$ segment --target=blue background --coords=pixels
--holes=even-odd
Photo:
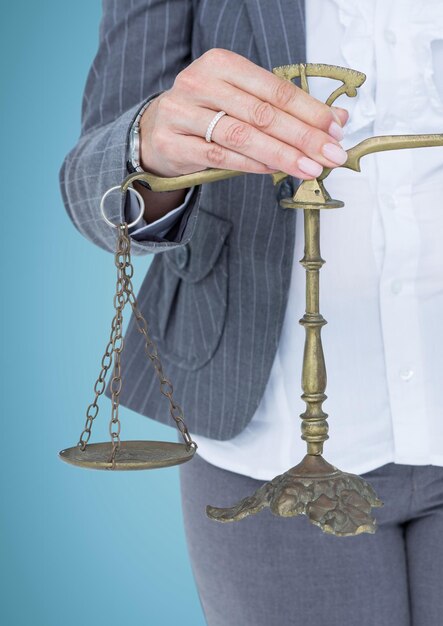
[[[97,49],[101,5],[98,0],[48,1],[9,4],[2,12],[0,47],[2,94],[0,99],[3,147],[1,152],[2,262],[1,350],[3,357],[1,380],[1,546],[2,580],[0,590],[1,622],[7,626],[108,626],[144,624],[159,626],[176,624],[205,625],[184,540],[177,468],[121,474],[80,470],[59,461],[58,450],[77,443],[104,347],[108,339],[115,279],[112,257],[83,238],[69,221],[62,204],[57,177],[63,157],[77,141],[80,128],[81,98],[88,70]],[[165,439],[175,441],[174,429],[122,409],[122,433],[125,438]],[[106,440],[110,401],[104,397],[92,441]],[[135,258],[135,287],[139,286],[151,256]]]

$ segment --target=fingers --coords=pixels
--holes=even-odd
[[[346,110],[336,107],[332,108],[314,98],[290,81],[281,78],[254,63],[245,57],[232,51],[221,49],[212,49],[206,53],[207,59],[211,64],[213,75],[241,90],[249,93],[264,102],[268,102],[277,108],[311,125],[328,132],[330,127],[333,122],[344,125],[347,114]]]
[[[329,166],[330,160],[321,155],[317,156],[321,163],[307,156],[307,152],[285,142],[274,138],[251,125],[226,115],[218,121],[212,136],[215,142],[231,150],[239,152],[249,157],[262,162],[272,169],[279,170],[297,177],[305,178],[319,176],[324,166]],[[307,135],[300,134],[300,144],[307,140]]]
[[[229,115],[224,115],[217,123],[212,134],[212,142],[246,157],[255,162],[261,162],[274,171],[281,171],[299,178],[312,178],[320,175],[324,167],[337,167],[337,161],[343,163],[347,160],[347,155],[330,136],[322,131],[314,131],[304,123],[288,118],[288,128],[284,125],[275,132],[286,141],[277,139],[259,130],[253,126]],[[199,108],[197,117],[181,116],[181,120],[179,132],[189,135],[197,135],[203,137],[209,124],[215,115],[215,111],[204,108]]]
[[[331,109],[334,115],[334,116],[338,116],[338,120],[337,120],[340,126],[343,127],[347,122],[349,118],[349,112],[345,109],[333,106],[331,106]]]
[[[231,119],[227,120],[225,116],[216,124],[217,136],[213,133],[214,141],[235,150],[240,148],[242,152],[257,160],[276,151],[281,152],[284,159],[285,148],[282,143],[287,144],[285,165],[291,167],[297,155],[291,148],[296,148],[302,153],[324,167],[332,168],[343,164],[347,159],[347,154],[338,143],[343,137],[343,131],[339,123],[333,120],[330,134],[311,126],[295,117],[283,112],[267,102],[263,102],[254,96],[226,84],[217,81],[214,91],[216,95],[216,106],[228,113]],[[191,126],[188,130],[194,134],[204,135],[203,124],[211,121],[216,111],[206,112],[213,107],[213,96],[206,95],[199,98],[209,104],[208,108],[194,124],[188,119]],[[244,123],[233,127],[234,119]],[[244,146],[240,135],[244,136]],[[250,148],[249,154],[244,148]],[[272,137],[280,141],[275,142]]]
[[[157,168],[167,175],[197,171],[210,167],[260,173],[284,172],[299,178],[309,179],[320,175],[324,167],[331,168],[341,165],[347,160],[347,154],[339,145],[344,133],[342,129],[348,118],[347,110],[337,107],[329,107],[306,93],[291,82],[280,78],[238,54],[228,50],[213,48],[195,60],[176,77],[173,87],[158,97],[148,110],[147,118],[140,120],[142,148],[148,143],[143,137],[149,137],[149,149],[144,151],[145,163],[153,162]],[[212,133],[212,142],[208,144],[204,138],[209,124],[220,109],[227,112],[219,119]]]
[[[169,155],[168,162],[177,170],[184,174],[202,170],[206,168],[228,169],[253,173],[266,174],[271,174],[278,170],[269,168],[264,164],[248,157],[242,154],[228,149],[212,141],[209,144],[205,139],[189,135],[183,138],[183,144],[186,154],[186,164],[181,160],[178,155]]]

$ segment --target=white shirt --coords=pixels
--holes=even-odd
[[[443,466],[443,204],[443,148],[428,148],[376,153],[362,158],[360,174],[339,167],[324,181],[331,196],[345,201],[345,208],[321,211],[321,253],[326,262],[320,273],[320,310],[328,322],[322,332],[328,379],[324,409],[329,415],[329,438],[324,445],[324,458],[344,471],[363,473],[389,462],[417,465],[430,464]],[[310,0],[306,4],[307,62],[327,63],[354,68],[368,75],[356,99],[341,96],[335,104],[349,109],[350,117],[342,144],[345,149],[372,135],[434,133],[443,130],[443,2],[439,0]],[[261,403],[247,427],[235,438],[222,442],[191,433],[201,457],[214,465],[261,480],[269,480],[298,463],[306,452],[306,444],[300,439],[300,415],[306,408],[300,397],[304,330],[298,322],[305,309],[305,272],[299,261],[304,254],[303,214],[298,211],[293,269],[287,308],[278,349]],[[310,79],[310,94],[324,101],[338,84],[327,79]]]

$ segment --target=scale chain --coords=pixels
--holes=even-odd
[[[144,336],[145,342],[145,353],[152,362],[158,378],[160,382],[160,390],[163,395],[168,398],[170,406],[170,414],[182,436],[186,445],[197,449],[197,444],[192,440],[184,420],[183,411],[180,405],[174,401],[173,394],[173,386],[169,379],[165,376],[161,360],[156,346],[149,334],[147,321],[143,316],[138,306],[137,298],[134,293],[132,282],[132,277],[134,272],[130,257],[130,240],[128,235],[128,261],[124,269],[125,283],[125,291],[127,295],[127,299],[131,306],[139,332]]]
[[[93,423],[99,412],[98,398],[105,392],[105,382],[107,374],[113,362],[113,358],[114,344],[117,338],[118,326],[118,313],[116,313],[111,324],[111,332],[110,339],[107,345],[101,362],[102,368],[94,386],[95,397],[93,401],[88,407],[86,413],[86,421],[84,429],[80,436],[78,444],[81,449],[84,450],[90,438]]]
[[[164,374],[162,363],[155,344],[150,337],[147,323],[139,309],[131,280],[134,273],[130,252],[130,238],[128,232],[128,226],[125,222],[119,226],[116,250],[114,261],[117,268],[117,276],[116,289],[113,302],[116,313],[111,324],[111,335],[101,362],[102,368],[94,386],[95,397],[92,403],[87,408],[85,426],[79,438],[78,446],[84,451],[90,438],[93,423],[99,412],[98,400],[105,390],[105,380],[112,363],[114,363],[113,374],[110,385],[111,395],[111,416],[109,427],[112,445],[111,464],[115,468],[116,455],[120,445],[120,438],[121,424],[119,418],[119,396],[122,388],[121,365],[121,353],[124,347],[123,328],[123,310],[128,300],[133,311],[138,330],[145,337],[145,351],[148,357],[152,362],[157,375],[160,381],[160,390],[163,395],[168,398],[170,405],[170,413],[187,446],[196,449],[197,445],[192,439],[184,421],[182,408],[173,400],[173,385]]]
[[[114,260],[117,268],[117,275],[116,290],[113,301],[116,312],[111,324],[111,334],[102,359],[102,368],[94,386],[95,396],[93,401],[88,407],[86,414],[86,422],[78,443],[83,452],[90,438],[93,423],[99,412],[98,399],[105,391],[105,377],[114,361],[113,377],[111,383],[111,390],[112,394],[111,403],[112,407],[109,428],[113,448],[111,459],[112,467],[115,468],[115,456],[120,443],[120,424],[118,415],[119,407],[119,395],[122,387],[120,356],[124,344],[122,331],[123,327],[123,312],[127,299],[125,292],[125,279],[124,270],[126,262],[126,253],[127,247],[124,238],[119,234]]]

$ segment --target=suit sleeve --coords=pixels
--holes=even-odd
[[[90,241],[108,251],[115,251],[115,231],[102,218],[99,206],[101,197],[109,188],[120,184],[128,174],[126,166],[129,130],[143,104],[171,87],[177,74],[192,61],[191,52],[193,17],[193,0],[134,0],[130,3],[117,0],[103,0],[103,12],[100,25],[98,50],[88,73],[82,101],[80,138],[76,144],[65,157],[59,172],[59,180],[64,206],[75,227]],[[197,184],[196,189],[181,215],[179,227],[170,232],[178,233],[170,239],[153,236],[138,240],[132,237],[132,253],[140,255],[165,251],[187,243],[194,232],[202,186]],[[125,221],[129,193],[124,195],[117,190],[106,198],[107,217],[116,223]]]
[[[196,186],[192,186],[187,192],[183,203],[162,217],[148,225],[142,217],[136,225],[129,229],[129,233],[135,240],[140,241],[148,240],[154,236],[161,238],[168,239],[167,234],[180,220],[184,211],[185,211],[196,192]],[[129,209],[126,210],[126,221],[130,223],[136,220],[140,212],[140,208],[138,202],[134,200],[132,194],[129,197]]]

